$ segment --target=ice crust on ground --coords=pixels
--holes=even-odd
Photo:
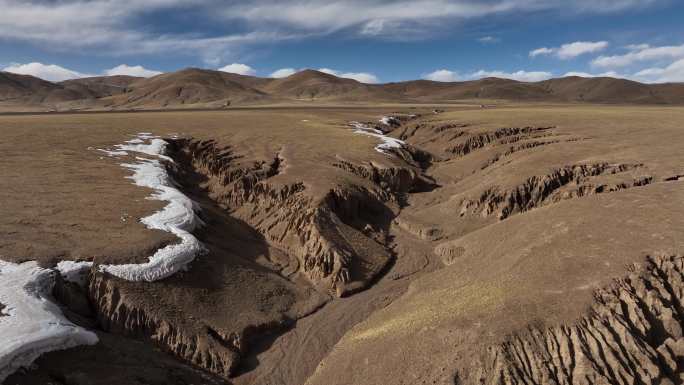
[[[54,269],[41,268],[35,261],[17,264],[0,260],[0,303],[4,306],[0,320],[0,383],[19,368],[28,366],[43,353],[70,348],[80,345],[92,345],[98,342],[97,335],[70,322],[62,313],[58,305],[52,302],[51,294],[55,283],[56,274],[60,274],[66,281],[84,286],[93,262],[60,261]],[[101,265],[99,269],[121,278],[133,281],[153,281],[164,278],[184,269],[199,254],[204,251],[204,247],[190,232],[203,223],[196,214],[197,205],[178,190],[160,160],[173,161],[165,153],[167,142],[148,133],[142,133],[135,138],[111,150],[99,149],[111,156],[126,156],[130,153],[146,154],[158,158],[152,159],[137,157],[135,162],[121,165],[134,171],[131,177],[136,185],[152,188],[154,192],[149,199],[168,201],[167,205],[160,211],[141,220],[148,228],[171,232],[180,237],[181,243],[166,246],[150,257],[148,263],[121,265]]]
[[[396,148],[402,148],[405,142],[401,140],[387,136],[383,132],[379,130],[362,123],[358,122],[351,122],[350,125],[355,128],[354,133],[362,134],[375,137],[383,141],[375,147],[375,150],[381,153],[385,154],[389,154],[389,150]]]
[[[140,153],[157,157],[169,161],[173,160],[164,154],[165,148],[167,143],[158,137],[149,133],[139,133],[136,137],[121,144],[115,145],[113,149],[97,149],[111,157],[127,156],[129,152]]]
[[[396,117],[390,116],[384,116],[378,121],[381,123],[385,125],[389,125],[398,124],[399,122],[399,121]]]
[[[89,270],[90,270],[93,264],[92,262],[61,261],[57,265],[56,269],[61,275],[65,281],[69,282],[74,283],[82,287],[85,287]]]
[[[126,154],[128,153],[124,151],[110,150],[102,149],[98,149],[98,151],[100,151],[111,157],[124,156],[128,155]]]
[[[155,192],[148,198],[169,202],[162,210],[141,220],[148,228],[171,232],[180,238],[181,243],[169,245],[159,250],[149,258],[148,262],[140,264],[106,265],[99,266],[99,270],[129,281],[146,281],[150,282],[166,278],[178,272],[186,269],[187,265],[206,249],[191,233],[195,229],[203,223],[196,213],[198,205],[175,187],[175,183],[169,175],[165,167],[159,159],[173,162],[165,153],[167,143],[163,140],[146,133],[141,133],[137,138],[147,143],[140,143],[135,140],[116,146],[120,150],[145,154],[154,156],[160,159],[136,158],[137,162],[122,164],[123,167],[133,170],[133,175],[129,177],[138,186],[151,188]]]
[[[0,301],[5,307],[0,318],[0,382],[19,368],[28,366],[43,353],[70,348],[80,345],[92,345],[98,342],[96,334],[78,326],[66,319],[57,305],[51,301],[51,294],[55,281],[55,270],[40,268],[35,261],[17,264],[0,260]]]

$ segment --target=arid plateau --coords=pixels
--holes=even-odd
[[[279,80],[190,69],[145,79],[95,78],[55,83],[0,73],[0,239],[0,380],[7,384],[224,384],[247,385],[510,384],[681,384],[684,380],[684,88],[682,84],[649,85],[611,78],[562,78],[532,84],[492,78],[463,83],[415,82],[369,85],[314,71],[304,71]]]

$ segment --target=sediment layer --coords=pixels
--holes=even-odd
[[[89,285],[89,297],[96,312],[98,325],[105,331],[151,341],[178,357],[221,376],[229,377],[236,367],[239,361],[240,347],[244,345],[241,341],[243,336],[235,334],[229,335],[223,335],[207,327],[203,330],[196,325],[177,325],[154,309],[147,308],[145,304],[138,301],[128,299],[125,291],[120,289],[121,281],[96,272],[91,278]]]
[[[534,208],[564,200],[582,197],[595,194],[607,193],[650,184],[653,180],[653,176],[645,175],[635,176],[631,174],[622,176],[618,181],[604,181],[595,177],[610,175],[618,175],[641,168],[641,164],[619,164],[595,163],[566,166],[554,170],[546,175],[532,176],[519,185],[511,189],[505,190],[495,186],[484,190],[477,200],[464,200],[461,205],[461,216],[470,213],[478,213],[483,216],[495,215],[499,219],[503,220],[511,215],[524,212]]]
[[[363,288],[388,264],[392,257],[384,249],[385,225],[376,225],[394,216],[386,202],[398,201],[400,196],[421,183],[418,173],[411,168],[382,168],[371,164],[358,166],[343,160],[332,165],[372,182],[372,188],[345,186],[332,187],[326,195],[318,196],[310,195],[304,182],[284,182],[275,178],[289,163],[283,154],[275,154],[272,160],[254,162],[248,166],[235,160],[242,158],[231,147],[221,147],[211,141],[177,140],[174,145],[177,159],[207,180],[201,185],[208,190],[211,198],[237,218],[246,222],[262,235],[271,244],[291,256],[290,265],[284,269],[301,273],[317,287],[326,288],[341,296]]]
[[[480,383],[485,384],[676,384],[684,382],[684,339],[683,334],[684,260],[683,256],[659,256],[648,258],[647,262],[633,266],[630,273],[610,286],[595,292],[595,302],[586,316],[572,324],[546,328],[534,327],[510,337],[505,342],[482,353],[482,359],[471,372],[460,372],[456,377],[456,384]]]

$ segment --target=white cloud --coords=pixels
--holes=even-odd
[[[243,75],[255,75],[256,71],[251,67],[245,64],[237,63],[233,63],[220,68],[219,71],[220,71],[238,74]]]
[[[246,2],[215,0],[34,0],[0,0],[0,39],[6,41],[29,42],[51,50],[84,52],[104,55],[178,53],[200,57],[208,63],[233,57],[240,48],[252,44],[313,36],[344,30],[371,36],[380,35],[398,39],[407,39],[427,36],[426,31],[449,28],[452,22],[501,14],[517,14],[544,10],[558,14],[567,12],[580,13],[610,12],[647,6],[659,0],[489,0],[485,1],[465,0],[280,0],[257,0]],[[208,35],[202,24],[174,33],[157,33],[154,23],[165,22],[144,18],[151,13],[160,11],[172,13],[192,12],[199,20],[226,22],[236,21],[247,27],[243,33],[218,36]]]
[[[620,74],[614,71],[609,71],[601,73],[590,73],[578,71],[571,71],[564,74],[563,77],[568,77],[575,76],[588,78],[599,77],[603,77],[624,78],[628,78],[628,76]]]
[[[579,41],[571,43],[564,44],[559,48],[557,52],[557,56],[561,59],[569,59],[585,54],[589,53],[593,53],[601,51],[608,47],[609,43],[605,41],[591,42]]]
[[[630,51],[633,51],[646,49],[650,47],[650,45],[648,44],[631,44],[624,47],[625,48]]]
[[[310,0],[260,1],[256,0],[231,7],[224,7],[222,13],[226,18],[245,19],[255,24],[273,24],[313,31],[322,31],[331,32],[359,26],[361,33],[374,34],[395,30],[399,23],[419,24],[423,27],[440,26],[436,21],[454,19],[459,20],[476,18],[496,14],[524,13],[544,10],[580,13],[613,12],[629,8],[642,7],[653,3],[657,0],[552,0],[491,0],[485,1],[463,0],[394,0],[347,0]],[[388,23],[395,28],[387,28]]]
[[[359,73],[351,72],[342,72],[335,70],[327,68],[322,68],[318,71],[325,73],[333,75],[339,77],[352,79],[358,81],[362,83],[372,84],[379,83],[379,79],[373,74],[364,72],[357,72]]]
[[[492,36],[485,36],[477,39],[480,43],[487,44],[491,44],[500,42],[500,38],[499,38]]]
[[[248,30],[242,33],[214,36],[208,36],[201,26],[194,30],[160,34],[149,32],[155,28],[140,27],[134,21],[153,11],[185,12],[189,9],[200,14],[213,15],[216,7],[231,7],[216,0],[123,0],[119,1],[103,0],[62,0],[58,1],[44,0],[27,1],[19,0],[0,0],[0,40],[27,42],[54,51],[67,52],[71,51],[90,52],[100,55],[147,55],[171,52],[200,57],[206,62],[224,59],[233,55],[242,46],[263,42],[274,42],[300,37],[287,31],[275,31],[259,29]]]
[[[275,71],[269,75],[269,77],[274,78],[282,78],[287,77],[296,73],[296,70],[293,68],[283,68]]]
[[[642,81],[654,83],[680,82],[684,82],[684,59],[680,59],[663,68],[655,67],[642,70],[636,73],[634,76]]]
[[[609,43],[605,41],[590,42],[584,41],[578,41],[576,42],[568,43],[555,48],[542,47],[529,52],[529,57],[534,57],[542,55],[554,55],[560,59],[564,60],[571,59],[584,54],[599,52],[605,49],[609,46]]]
[[[612,68],[627,67],[640,62],[651,62],[661,60],[670,60],[684,58],[684,45],[674,46],[667,46],[653,47],[644,44],[628,46],[629,52],[623,55],[601,56],[592,61],[593,66],[605,68]]]
[[[386,23],[387,24],[386,20],[382,19],[376,19],[368,22],[364,24],[361,30],[361,34],[366,35],[380,35],[387,28]]]
[[[161,74],[163,73],[159,71],[151,70],[147,69],[140,65],[134,66],[129,66],[125,64],[121,64],[121,65],[105,70],[104,74],[108,76],[123,75],[129,76],[144,77],[151,77]]]
[[[443,82],[449,82],[458,81],[459,79],[458,73],[456,72],[444,69],[439,69],[441,70],[436,70],[430,73],[426,74],[423,78],[429,80]]]
[[[549,48],[545,47],[541,47],[533,50],[529,52],[529,57],[534,57],[542,55],[549,55],[555,52],[554,49]]]
[[[511,79],[526,82],[533,82],[545,80],[550,78],[553,76],[552,73],[543,71],[525,71],[521,70],[516,72],[492,71],[479,70],[467,76],[472,79],[478,79],[488,77],[493,77]]]
[[[553,77],[552,72],[540,71],[527,71],[521,70],[514,72],[481,70],[463,75],[462,77],[458,72],[445,69],[440,69],[424,75],[423,78],[429,80],[445,82],[449,82],[463,80],[472,80],[490,77],[502,78],[516,80],[526,82],[533,82],[545,80]]]
[[[64,68],[60,66],[52,64],[46,64],[35,62],[24,64],[13,64],[3,69],[3,71],[18,74],[29,75],[37,77],[45,80],[58,82],[66,80],[91,76],[86,74]]]

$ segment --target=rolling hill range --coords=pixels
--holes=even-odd
[[[568,77],[536,82],[521,82],[509,79],[491,78],[459,82],[441,82],[420,80],[382,84],[367,84],[313,70],[304,70],[287,77],[278,79],[254,77],[204,69],[189,68],[148,78],[121,76],[84,78],[55,83],[29,76],[0,72],[0,106],[28,107],[60,110],[87,109],[93,110],[102,109],[218,108],[234,105],[246,105],[315,102],[329,103],[408,102],[445,103],[463,100],[493,100],[543,102],[575,102],[617,104],[648,104],[655,105],[684,104],[684,83],[660,84],[644,84],[624,79]]]
[[[48,106],[68,102],[87,100],[93,100],[117,94],[123,93],[128,85],[142,78],[126,76],[112,76],[94,77],[70,80],[58,83],[49,82],[29,75],[22,75],[4,72],[0,72],[0,103],[16,105],[39,105]]]

